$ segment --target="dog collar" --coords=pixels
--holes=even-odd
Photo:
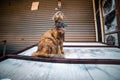
[[[67,24],[64,23],[60,21],[55,21],[55,26],[59,28],[64,27],[62,28],[67,27]]]

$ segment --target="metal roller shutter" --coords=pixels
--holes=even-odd
[[[36,0],[40,2],[39,7],[40,8],[36,11],[31,11],[31,5],[33,1],[37,1],[35,0],[0,0],[0,40],[6,40],[8,41],[7,46],[8,53],[22,49],[38,42],[39,39],[41,34],[48,30],[52,27],[54,26],[54,22],[51,20],[50,20],[54,13],[55,13],[55,9],[57,6],[57,0]],[[95,41],[95,33],[94,24],[93,13],[92,0],[62,0],[62,9],[64,13],[66,18],[65,21],[68,25],[65,35],[65,41]]]
[[[94,20],[93,7],[92,0],[72,0],[66,1],[68,0],[63,0],[63,9],[66,16],[66,20],[65,21],[68,25],[69,26],[66,31],[65,38],[66,41],[95,41],[95,29]]]

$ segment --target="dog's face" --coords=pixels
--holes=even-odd
[[[53,20],[56,21],[63,21],[64,17],[64,15],[62,11],[59,11],[55,13],[53,17]]]

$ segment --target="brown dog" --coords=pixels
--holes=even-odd
[[[42,35],[38,43],[38,49],[34,54],[33,52],[32,56],[41,57],[56,57],[56,54],[61,54],[59,55],[64,54],[62,47],[63,47],[63,42],[65,29],[64,28],[65,24],[63,23],[61,22],[63,22],[63,18],[64,16],[62,12],[61,11],[57,11],[59,12],[55,13],[54,17],[53,15],[53,19],[55,22],[55,27],[49,30]]]

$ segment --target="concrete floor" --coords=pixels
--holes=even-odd
[[[120,65],[116,65],[100,64],[72,64],[54,63],[41,62],[31,61],[15,59],[7,59],[1,62],[0,63],[0,80],[120,80]],[[94,59],[120,59],[120,49],[118,48],[100,47],[97,48],[93,47],[64,47],[64,51],[65,53],[64,57],[67,58],[72,58],[89,59],[87,58]],[[37,50],[37,46],[34,47],[19,54],[20,55],[26,55],[31,56],[32,53]],[[97,45],[104,45],[102,44],[94,44]]]

